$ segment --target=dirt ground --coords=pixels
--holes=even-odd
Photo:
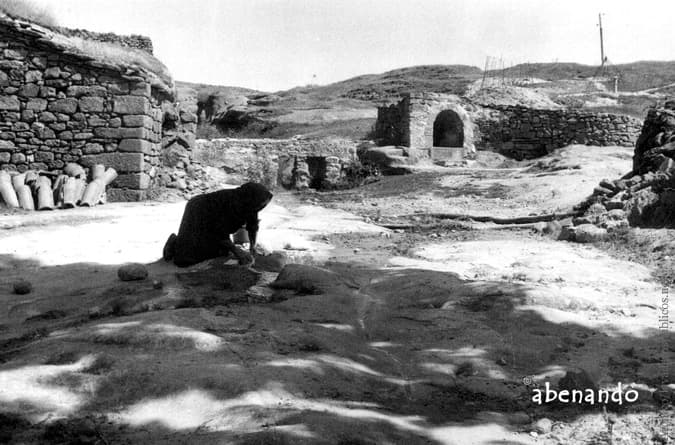
[[[260,254],[253,268],[241,267],[224,257],[182,270],[159,259],[167,234],[176,231],[185,202],[124,204],[46,213],[16,213],[0,216],[0,443],[287,444],[666,444],[675,441],[673,405],[657,395],[675,388],[673,316],[659,329],[662,303],[673,282],[671,258],[675,258],[673,231],[631,230],[614,234],[610,240],[596,245],[564,243],[534,229],[436,220],[426,215],[445,212],[512,217],[566,211],[589,194],[600,179],[621,176],[631,168],[630,149],[574,146],[543,159],[511,169],[473,168],[438,169],[408,176],[388,177],[358,189],[335,192],[279,193],[261,215]],[[581,371],[601,388],[632,385],[639,395],[637,402],[619,405],[537,404],[532,395],[548,382],[555,387],[567,371]],[[269,288],[284,262],[313,266],[308,284],[293,290]],[[129,262],[145,263],[149,278],[125,283],[116,278],[119,265]],[[32,282],[33,291],[25,295],[13,294],[12,285],[21,278]],[[380,226],[386,223],[419,228],[393,231]]]

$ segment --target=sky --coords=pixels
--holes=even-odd
[[[643,60],[675,60],[674,0],[303,0],[32,0],[36,4],[51,11],[60,25],[96,31],[146,35],[152,39],[156,56],[166,64],[176,80],[243,87],[266,91],[274,91],[310,84],[325,84],[364,74],[379,73],[402,67],[426,64],[463,64],[484,67],[489,56],[493,67],[529,62],[574,62],[597,65],[600,60],[598,14],[602,12],[606,54],[610,62],[615,64]]]

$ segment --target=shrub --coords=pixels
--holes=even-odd
[[[256,156],[246,168],[245,175],[248,181],[257,182],[262,184],[269,189],[275,189],[277,182],[278,166],[274,159],[271,158],[268,153],[258,149]]]

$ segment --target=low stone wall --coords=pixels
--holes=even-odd
[[[141,50],[153,55],[153,45],[151,40],[149,37],[138,35],[119,35],[112,33],[99,33],[81,29],[59,28],[58,29],[60,33],[70,37],[76,37],[88,40],[115,44],[121,46]]]
[[[251,180],[265,183],[268,187],[303,188],[312,187],[319,188],[330,187],[339,181],[345,168],[357,161],[356,151],[357,147],[353,141],[341,139],[242,139],[224,138],[226,139],[197,140],[192,161],[200,164],[219,167],[243,181]]]
[[[642,124],[639,120],[628,116],[603,113],[593,113],[574,110],[541,110],[515,106],[495,106],[483,108],[473,115],[474,126],[474,140],[479,149],[493,150],[505,155],[519,159],[535,158],[546,154],[558,148],[573,144],[604,146],[614,145],[625,146],[633,146],[637,140]]]

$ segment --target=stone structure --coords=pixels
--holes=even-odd
[[[577,210],[584,211],[583,215],[572,220],[574,225],[565,229],[561,235],[563,239],[583,241],[578,234],[593,226],[594,240],[605,238],[608,232],[625,226],[656,227],[675,228],[675,101],[665,103],[665,107],[650,110],[646,118],[636,145],[633,160],[633,170],[622,178],[614,180],[605,179],[595,188],[592,196],[578,206]]]
[[[91,41],[110,43],[120,46],[144,51],[152,55],[153,53],[153,45],[151,39],[145,36],[137,35],[119,35],[112,33],[99,33],[81,29],[58,28],[57,31],[69,37],[76,37]]]
[[[450,95],[427,93],[404,96],[400,103],[379,108],[375,132],[380,145],[398,145],[418,150],[434,159],[446,159],[472,153],[476,150],[492,150],[517,159],[535,158],[567,145],[572,144],[633,146],[640,131],[641,123],[636,119],[626,116],[570,110],[535,109],[516,106],[483,106],[471,103],[466,99]]]
[[[604,113],[594,113],[575,110],[557,110],[533,109],[520,106],[492,106],[484,108],[477,113],[475,119],[478,136],[478,144],[481,148],[497,152],[518,159],[529,159],[545,155],[559,148],[572,144],[604,146],[616,145],[621,146],[633,146],[641,129],[641,121],[629,116]]]
[[[343,175],[344,169],[357,161],[357,148],[354,142],[342,139],[325,139],[321,140],[296,138],[288,139],[227,139],[197,140],[193,161],[200,164],[222,167],[227,173],[238,176],[243,180],[254,180],[263,182],[270,187],[281,186],[285,188],[331,188],[338,184]]]
[[[470,117],[466,101],[457,96],[431,93],[423,94],[408,94],[397,104],[379,108],[375,131],[377,139],[384,145],[393,145],[404,146],[424,152],[434,158],[439,158],[458,155],[462,157],[464,153],[473,153],[476,148],[474,141],[474,130],[475,126]]]
[[[86,167],[99,163],[115,168],[119,174],[109,190],[110,200],[138,200],[146,197],[164,160],[162,145],[174,153],[176,141],[180,139],[180,168],[189,162],[188,148],[194,143],[195,114],[175,110],[173,83],[162,64],[149,54],[137,52],[150,64],[159,68],[155,71],[136,65],[102,59],[73,44],[64,34],[0,14],[0,169],[24,171],[28,169],[58,171],[68,162],[76,162]],[[147,52],[152,46],[137,39]]]

